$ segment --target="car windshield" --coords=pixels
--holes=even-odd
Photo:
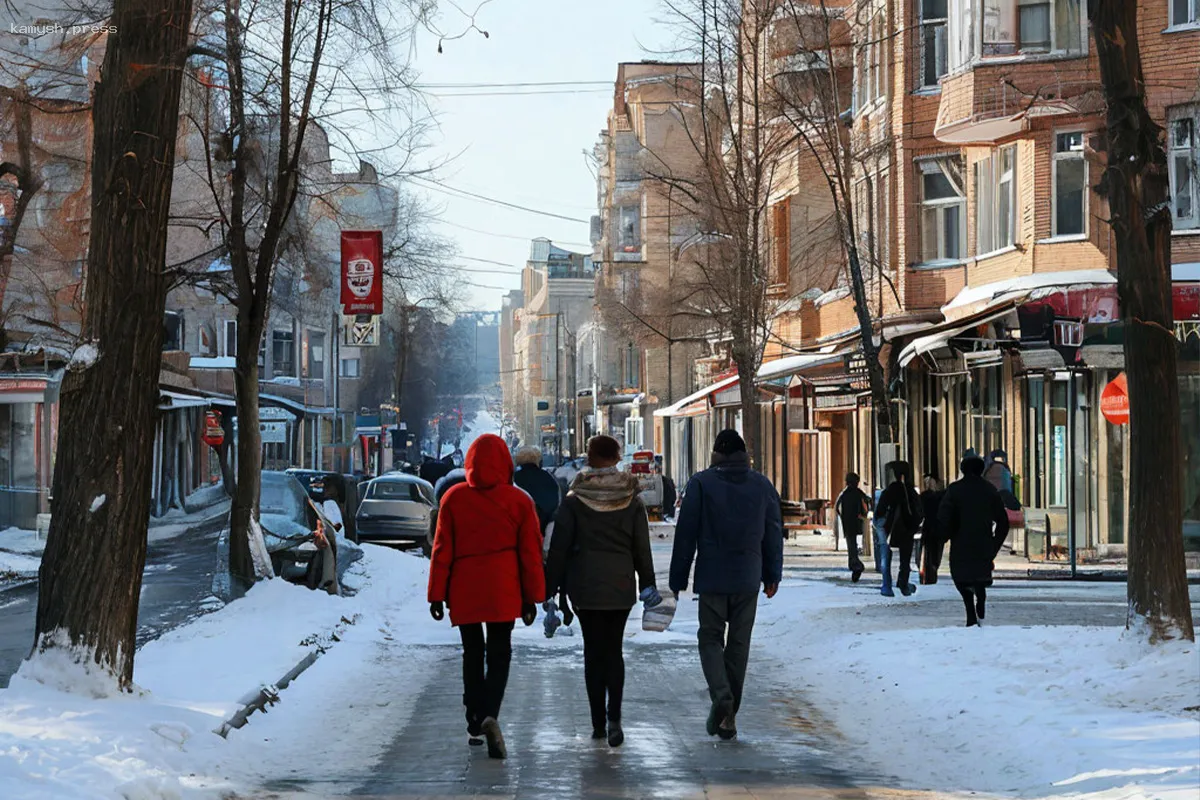
[[[295,477],[284,474],[263,473],[260,502],[260,514],[285,517],[301,524],[306,524],[308,499],[304,489]]]
[[[367,499],[380,500],[407,500],[415,502],[422,502],[422,497],[419,485],[413,482],[379,481],[372,483]]]

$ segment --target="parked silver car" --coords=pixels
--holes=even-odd
[[[405,473],[394,472],[383,475],[370,481],[356,515],[357,534],[360,542],[396,545],[419,545],[425,541],[429,528],[431,515],[436,504],[433,487],[429,482]]]

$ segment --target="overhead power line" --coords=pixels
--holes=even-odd
[[[415,84],[415,88],[426,89],[455,89],[459,88],[468,89],[497,88],[548,87],[577,86],[602,86],[613,87],[613,81],[560,81],[496,82],[491,83],[479,82],[441,82],[419,83]]]
[[[475,228],[446,220],[442,219],[437,221],[439,225],[442,224],[479,234],[493,237],[528,242],[532,241],[535,237],[498,233]],[[564,242],[554,241],[555,244],[571,247],[577,247],[591,249],[593,245],[576,242]]]
[[[611,90],[605,89],[591,89],[582,88],[566,90],[491,91],[455,91],[451,92],[439,91],[428,91],[427,95],[441,99],[461,97],[514,97],[552,95],[572,95],[592,93],[602,93],[606,94]]]
[[[534,214],[582,224],[590,224],[590,220],[571,217],[528,207],[480,194],[456,188],[427,178],[411,175],[410,179],[431,190],[441,192],[462,199],[471,199]]]

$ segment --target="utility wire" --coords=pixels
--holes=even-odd
[[[441,82],[419,83],[415,84],[415,88],[426,89],[466,88],[474,89],[487,88],[579,86],[613,86],[613,81],[540,81],[518,82],[496,82],[492,83],[476,82]]]
[[[538,237],[532,237],[498,233],[475,228],[441,219],[436,222],[442,224],[483,235],[499,238],[528,242]],[[591,249],[593,245],[576,242],[559,242],[555,241],[555,244],[573,247],[577,247]]]
[[[576,218],[531,208],[449,186],[431,179],[411,175],[409,179],[428,189],[448,194],[463,199],[472,199],[547,217],[583,224],[590,224],[590,220]]]

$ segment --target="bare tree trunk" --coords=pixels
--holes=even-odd
[[[1097,190],[1107,197],[1117,247],[1118,291],[1125,328],[1124,352],[1130,399],[1130,490],[1127,628],[1145,632],[1151,642],[1175,638],[1194,639],[1182,539],[1181,415],[1177,371],[1177,341],[1173,335],[1170,268],[1171,228],[1168,170],[1161,129],[1147,112],[1136,22],[1139,4],[1120,0],[1090,0],[1089,5],[1107,103],[1108,165]]]
[[[265,326],[265,309],[239,308],[235,380],[238,426],[237,445],[237,479],[231,507],[231,531],[229,568],[235,592],[242,593],[259,578],[270,577],[269,564],[256,563],[254,552],[264,547],[257,522],[261,487],[260,475],[262,449],[259,422],[258,350]]]
[[[879,444],[893,443],[895,435],[884,367],[879,358],[879,350],[874,341],[874,329],[861,263],[856,245],[852,242],[847,248],[848,264],[861,342],[861,347],[867,371],[876,430]],[[882,472],[875,476],[875,484],[881,484]],[[881,472],[884,465],[879,458],[878,468]]]
[[[100,351],[93,365],[84,357],[62,382],[60,432],[53,484],[54,508],[41,570],[34,653],[64,647],[84,664],[112,674],[123,691],[132,687],[138,604],[145,558],[166,296],[165,252],[175,157],[179,102],[191,11],[191,0],[116,0],[109,43],[95,92],[91,224],[83,339]]]

